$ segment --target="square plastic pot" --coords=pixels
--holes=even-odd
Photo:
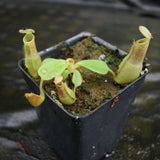
[[[101,105],[96,109],[89,114],[84,116],[73,116],[60,106],[46,93],[46,98],[44,102],[40,106],[36,108],[39,118],[42,131],[45,138],[47,142],[61,160],[97,160],[103,157],[106,153],[111,152],[118,142],[127,120],[130,110],[132,104],[134,100],[136,95],[143,83],[147,73],[144,73],[143,75],[123,89],[118,93],[110,100],[106,102]],[[58,58],[61,48],[66,47],[72,45],[86,37],[93,35],[87,32],[83,32],[57,45],[40,52],[39,53],[43,59],[49,55],[53,57]],[[23,68],[24,64],[24,59],[21,59],[18,64],[21,70],[25,80],[32,92],[39,93],[39,87],[27,73]],[[96,42],[94,43],[102,44],[109,50],[113,51],[121,56],[125,56],[127,53],[95,36],[91,38]],[[118,95],[118,100],[112,108],[111,107],[112,103]]]

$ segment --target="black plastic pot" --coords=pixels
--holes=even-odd
[[[39,118],[42,130],[47,142],[54,150],[58,156],[62,160],[97,160],[103,157],[106,153],[111,152],[118,142],[120,136],[126,123],[129,113],[132,104],[138,91],[143,83],[147,73],[145,73],[135,81],[126,87],[117,94],[110,100],[101,105],[96,109],[89,114],[84,116],[73,116],[60,106],[46,93],[46,98],[44,102],[41,106],[37,107],[37,111]],[[50,48],[40,52],[40,55],[44,58],[51,54],[52,57],[57,57],[60,53],[60,49],[65,46],[72,45],[79,41],[85,37],[91,36],[91,34],[87,32],[83,32],[69,39],[62,43]],[[24,59],[21,59],[18,64],[23,74],[24,78],[31,90],[35,93],[39,93],[39,87],[26,72],[23,68],[24,63]],[[114,51],[122,56],[126,55],[126,52],[123,51],[108,43],[97,37],[92,37],[95,43],[102,44],[109,50]],[[117,95],[119,100],[115,104],[113,108],[111,108],[112,103]]]

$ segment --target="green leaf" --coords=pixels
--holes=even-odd
[[[75,88],[76,88],[82,84],[82,78],[80,72],[78,70],[74,70],[73,74],[72,83],[74,84]]]
[[[61,74],[67,67],[68,65],[69,64],[64,61],[66,60],[60,60],[62,59],[58,60],[55,59],[51,60],[45,60],[48,62],[43,63],[43,66],[42,64],[38,71],[39,76],[44,80],[50,80],[56,76],[57,74]]]
[[[101,74],[107,74],[107,73],[109,69],[109,68],[105,62],[100,60],[81,60],[83,61],[79,61],[78,64],[77,62],[75,66],[77,67],[75,68],[80,67],[84,67],[94,72]]]
[[[56,60],[58,59],[51,58],[47,58],[43,60],[41,64],[41,66],[46,63],[52,61]]]

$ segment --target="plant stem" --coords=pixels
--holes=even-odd
[[[112,77],[115,77],[115,73],[113,71],[112,69],[111,71],[110,67],[108,71],[114,76]]]

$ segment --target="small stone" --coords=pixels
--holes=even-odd
[[[155,148],[155,145],[153,144],[152,143],[151,148]]]
[[[103,54],[101,55],[100,55],[98,59],[102,60],[106,58],[107,57]]]
[[[144,71],[142,71],[140,75],[142,76],[144,73]]]
[[[56,94],[56,93],[53,89],[51,92],[51,96],[57,95]]]
[[[148,73],[148,69],[146,68],[145,67],[145,72]]]
[[[141,153],[141,151],[139,151],[138,150],[137,155],[140,155]]]
[[[103,54],[99,56],[98,59],[104,61],[106,64],[108,62],[105,55]]]

